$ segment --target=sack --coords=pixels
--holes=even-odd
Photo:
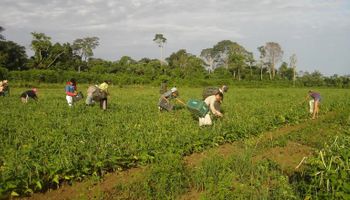
[[[79,92],[76,96],[73,97],[73,101],[77,102],[78,101],[84,98],[83,94],[81,93],[83,92]]]
[[[314,109],[314,100],[313,99],[309,101],[309,110],[310,114],[312,114]]]
[[[93,100],[95,101],[99,101],[107,98],[107,93],[98,88],[96,88],[96,89],[92,94]]]
[[[212,121],[210,115],[208,114],[206,114],[203,118],[199,117],[199,126],[201,126],[212,125]]]
[[[203,117],[209,112],[209,108],[205,102],[201,100],[197,100],[191,99],[187,102],[187,107],[189,111],[193,114],[198,117]]]
[[[208,87],[204,89],[202,95],[204,101],[207,97],[208,97],[216,94],[221,91],[218,89],[220,88],[214,87]]]

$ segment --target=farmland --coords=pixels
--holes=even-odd
[[[26,105],[21,104],[18,96],[25,88],[13,88],[11,97],[0,99],[1,129],[0,142],[0,194],[27,195],[53,188],[58,188],[62,182],[75,182],[93,177],[100,177],[109,172],[122,170],[142,165],[152,164],[169,171],[183,173],[180,159],[185,156],[227,143],[246,141],[263,133],[288,125],[296,125],[310,122],[307,111],[307,103],[303,101],[308,90],[304,89],[269,88],[261,89],[231,88],[225,96],[223,107],[225,117],[215,121],[213,127],[198,128],[198,121],[184,108],[179,105],[173,113],[159,112],[156,105],[159,97],[158,88],[148,86],[120,87],[112,86],[109,108],[105,113],[97,107],[86,107],[83,102],[78,102],[74,108],[68,108],[62,87],[46,85],[39,89],[39,103],[31,102]],[[227,184],[228,180],[224,178],[224,174],[230,174],[226,169],[238,165],[247,166],[251,162],[243,157],[228,160],[220,160],[220,156],[215,156],[202,163],[202,170],[194,171],[194,183],[196,190],[214,191],[206,194],[208,199],[215,198],[220,199],[213,183]],[[348,90],[332,89],[319,89],[323,97],[321,111],[321,115],[348,113],[350,94]],[[310,125],[288,137],[284,136],[271,145],[283,145],[287,139],[302,143],[306,141],[311,143],[313,148],[323,148],[323,144],[308,139],[306,129],[311,132],[315,129]],[[250,171],[258,171],[255,179],[264,182],[258,175],[265,176],[269,173],[265,169],[277,169],[278,165],[267,163],[251,166]],[[179,88],[180,97],[185,100],[192,98],[200,98],[202,88]],[[348,115],[341,116],[345,124],[337,124],[337,120],[328,119],[328,130],[335,128],[341,132],[348,131]],[[169,173],[168,180],[182,180],[178,190],[170,190],[173,194],[186,192],[190,187],[185,178]],[[274,174],[276,183],[285,183],[286,188],[280,188],[280,192],[287,191],[291,198],[295,195],[280,172]],[[217,169],[222,179],[205,181],[205,172],[207,168]],[[163,199],[177,197],[167,196],[165,189],[159,191],[154,198]],[[325,134],[323,138],[333,140],[330,135]],[[243,188],[245,178],[239,177]],[[85,92],[86,86],[77,85]],[[261,143],[261,150],[265,145],[269,143]],[[298,184],[295,188],[302,187]],[[323,126],[318,127],[321,131]]]

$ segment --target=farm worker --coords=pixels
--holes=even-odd
[[[160,90],[160,94],[164,94],[167,90],[167,82],[169,81],[165,80],[161,83]]]
[[[173,110],[173,106],[170,102],[171,99],[175,99],[180,103],[184,105],[186,105],[182,100],[178,99],[179,93],[176,87],[174,87],[170,90],[161,95],[160,99],[159,100],[158,107],[160,111],[165,110],[169,111]]]
[[[67,102],[70,107],[73,106],[74,99],[72,98],[77,95],[77,90],[76,81],[73,77],[71,80],[67,82],[65,87],[66,97]]]
[[[208,97],[212,95],[214,95],[218,93],[219,92],[223,94],[227,92],[228,91],[228,87],[227,85],[223,85],[220,87],[208,87],[204,89],[202,95],[204,101],[207,97]],[[220,102],[215,102],[215,103],[214,107],[215,105],[216,110],[221,110],[221,107],[220,107],[223,100],[223,96],[222,99]]]
[[[38,99],[37,94],[37,90],[38,89],[34,88],[30,90],[28,90],[22,93],[20,97],[22,102],[23,103],[27,103],[29,98],[31,98],[35,100],[36,102]]]
[[[307,98],[306,96],[307,100],[310,96],[312,98],[313,102],[313,107],[312,105],[312,101],[310,104],[311,108],[309,109],[313,111],[312,114],[312,119],[314,119],[318,118],[319,109],[319,105],[321,100],[321,96],[320,93],[310,90],[308,93]]]
[[[212,114],[217,117],[223,117],[223,115],[220,111],[216,109],[215,104],[222,101],[223,95],[223,93],[219,92],[218,92],[214,95],[212,95],[206,98],[204,101],[207,105],[209,108],[210,112],[205,115],[204,117],[199,117],[199,126],[208,125],[212,125],[212,120],[210,115]]]
[[[9,91],[8,80],[2,80],[4,81],[0,81],[0,96],[2,96],[9,95]]]
[[[102,110],[106,110],[107,108],[107,97],[109,94],[108,88],[110,83],[111,83],[111,81],[105,80],[103,83],[98,86],[98,88],[99,88],[101,92],[100,101],[100,107]]]

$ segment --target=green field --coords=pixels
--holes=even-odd
[[[237,88],[231,87],[229,91],[225,96],[223,106],[224,118],[215,120],[213,127],[199,128],[197,119],[193,118],[188,110],[179,105],[173,113],[159,112],[157,105],[159,95],[158,88],[147,86],[138,86],[121,88],[114,86],[110,87],[109,109],[104,112],[98,106],[86,107],[83,101],[77,103],[73,108],[69,108],[65,100],[64,85],[57,87],[48,85],[39,89],[39,103],[29,102],[26,106],[21,103],[19,97],[24,88],[12,88],[12,96],[0,99],[0,113],[2,117],[0,124],[0,191],[1,195],[14,194],[25,195],[56,187],[63,182],[77,181],[92,176],[102,176],[107,172],[158,162],[165,155],[172,155],[181,157],[225,143],[247,139],[288,124],[300,124],[309,120],[308,105],[304,100],[308,89],[268,88],[255,89]],[[349,111],[350,101],[350,94],[348,90],[334,89],[319,89],[322,96],[321,116],[331,113],[341,113]],[[180,97],[185,100],[201,97],[202,88],[183,88],[179,87]],[[78,85],[78,89],[85,93],[87,85]]]

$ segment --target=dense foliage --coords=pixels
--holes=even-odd
[[[109,61],[93,57],[93,50],[99,46],[99,37],[88,37],[75,39],[72,43],[54,43],[51,37],[43,33],[32,32],[32,41],[30,47],[35,54],[28,59],[24,47],[12,41],[7,41],[4,36],[0,34],[0,75],[2,79],[34,81],[47,82],[62,82],[62,79],[67,80],[72,77],[62,75],[67,74],[77,77],[85,76],[96,77],[81,80],[81,82],[99,81],[106,78],[116,80],[115,84],[133,84],[158,83],[165,80],[180,80],[197,83],[222,79],[237,81],[257,81],[268,82],[273,80],[275,85],[279,85],[279,81],[290,82],[289,85],[306,86],[323,86],[350,87],[350,76],[337,76],[325,77],[320,73],[316,71],[312,73],[304,72],[297,73],[296,55],[291,56],[289,64],[283,60],[283,51],[281,46],[274,42],[268,42],[263,46],[258,47],[261,56],[256,60],[252,53],[236,42],[228,40],[220,41],[212,47],[203,49],[198,57],[181,48],[163,60],[163,51],[164,45],[167,40],[162,34],[156,34],[153,41],[160,47],[161,53],[160,59],[154,59],[144,58],[136,60],[128,56],[122,56],[119,60]],[[46,74],[51,74],[55,71],[57,78],[47,78]],[[79,72],[86,72],[90,75],[80,75]],[[33,74],[38,74],[38,70],[43,70],[39,76]],[[0,31],[5,30],[1,27]],[[254,85],[260,85],[260,82]]]

